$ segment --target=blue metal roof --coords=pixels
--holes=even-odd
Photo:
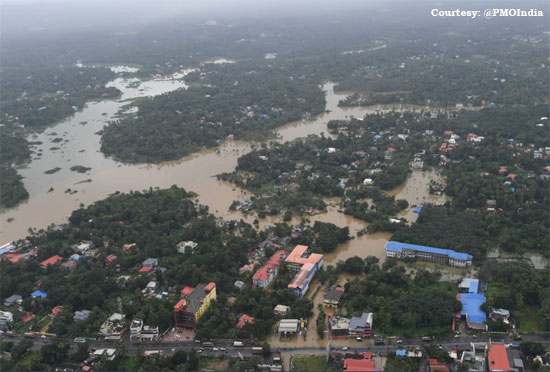
[[[397,356],[406,356],[406,350],[404,349],[397,349],[395,352]]]
[[[47,297],[47,293],[44,292],[39,290],[37,290],[31,293],[32,298],[33,297],[40,297],[45,298]]]
[[[420,213],[421,209],[422,211],[423,205],[420,205],[416,207],[413,211],[415,213]]]
[[[479,281],[477,280],[472,280],[470,283],[469,289],[469,293],[478,293]]]
[[[445,249],[430,247],[398,242],[390,241],[385,244],[385,249],[398,252],[402,252],[402,249],[405,248],[411,249],[417,251],[437,254],[446,255],[452,258],[464,260],[472,259],[474,257],[468,254]]]
[[[479,323],[486,323],[486,313],[480,308],[483,303],[485,303],[485,297],[483,294],[473,293],[469,293],[467,294],[460,294],[460,299],[462,306],[461,315],[466,315],[468,322]]]
[[[14,245],[11,245],[6,248],[2,249],[0,249],[0,255],[4,255],[3,254],[8,252],[16,248],[15,247]]]

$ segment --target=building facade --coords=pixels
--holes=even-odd
[[[404,258],[414,258],[427,261],[445,264],[456,267],[466,267],[472,265],[473,256],[465,253],[458,252],[451,250],[430,247],[404,243],[399,242],[389,241],[385,247],[387,257]]]
[[[207,310],[210,306],[212,301],[217,298],[215,283],[212,282],[207,284],[201,283],[194,289],[188,297],[179,301],[174,307],[175,327],[180,327],[195,328],[197,323],[200,318]]]

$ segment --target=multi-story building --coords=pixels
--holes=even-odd
[[[284,250],[279,250],[272,255],[266,264],[259,269],[253,276],[253,285],[265,288],[276,278],[280,266],[284,261],[288,254],[288,252]]]
[[[0,312],[0,329],[4,329],[10,327],[13,322],[13,315],[11,312],[1,311]]]
[[[325,294],[324,302],[325,306],[336,307],[338,306],[344,294],[344,288],[339,286],[335,287],[333,286],[331,287],[326,289]]]
[[[349,331],[350,319],[342,317],[336,316],[329,316],[328,325],[329,332],[332,338],[347,338]]]
[[[101,325],[99,333],[99,337],[106,340],[121,340],[125,333],[127,329],[127,327],[124,314],[114,313],[111,317]]]
[[[372,328],[373,320],[373,313],[362,313],[361,317],[352,317],[350,321],[349,328],[349,335],[365,337],[370,337]]]
[[[216,284],[212,282],[207,284],[201,283],[191,292],[191,294],[184,299],[180,300],[174,307],[175,323],[177,327],[182,327],[195,328],[199,319],[206,311],[210,306],[212,300],[216,299]]]
[[[285,262],[288,266],[290,270],[297,272],[301,269],[304,264],[309,263],[313,264],[315,271],[319,270],[322,266],[324,262],[324,256],[321,254],[311,253],[308,246],[301,245],[297,245],[294,249],[286,259]]]
[[[404,258],[412,258],[445,264],[457,267],[464,267],[472,265],[473,256],[465,253],[458,252],[451,250],[430,247],[404,243],[398,242],[390,241],[385,244],[386,255],[389,257]]]
[[[304,264],[300,270],[295,276],[291,282],[288,286],[288,289],[296,295],[302,297],[308,291],[310,283],[316,271],[314,264],[308,262],[308,263]]]

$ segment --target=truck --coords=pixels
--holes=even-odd
[[[213,343],[211,342],[204,342],[203,341],[202,346],[207,347],[212,347],[213,345]]]
[[[424,342],[430,342],[432,341],[432,337],[428,336],[423,336],[422,338],[421,336],[421,341]]]
[[[252,353],[255,354],[262,354],[263,352],[263,348],[261,347],[254,346],[256,347],[252,347]]]
[[[244,343],[241,341],[234,341],[233,344],[234,347],[244,347]]]
[[[385,345],[385,343],[383,339],[381,338],[376,338],[375,341],[375,345]]]

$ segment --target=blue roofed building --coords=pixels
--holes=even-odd
[[[457,267],[464,267],[472,265],[473,256],[452,250],[430,247],[411,244],[392,241],[386,243],[385,248],[387,257],[406,258],[415,258],[428,261],[446,264]]]
[[[478,293],[479,289],[479,281],[478,279],[468,278],[464,278],[459,285],[459,292],[462,293]]]
[[[47,297],[47,293],[40,290],[37,290],[33,292],[32,291],[31,296],[34,298],[40,297],[41,298],[45,298]]]
[[[486,319],[486,313],[480,308],[485,302],[485,297],[483,294],[475,293],[459,293],[457,296],[462,304],[462,309],[460,313],[461,318],[465,318],[468,327],[473,329],[482,330],[487,330]]]

